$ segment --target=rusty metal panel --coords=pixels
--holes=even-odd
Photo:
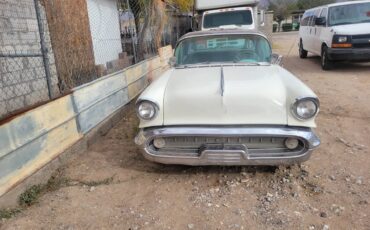
[[[138,95],[149,84],[148,77],[155,78],[161,74],[163,68],[161,60],[158,56],[140,63],[127,69],[97,80],[75,89],[72,95],[66,96],[34,109],[8,122],[0,127],[0,196],[1,196],[23,180],[34,173],[54,159],[61,153],[78,141],[86,133],[103,121]]]
[[[117,110],[129,102],[128,98],[126,78],[126,74],[123,70],[114,74],[105,77],[75,89],[73,95],[78,116],[78,122],[82,133],[86,133],[89,131]]]
[[[16,184],[45,165],[70,146],[81,138],[77,128],[71,95],[57,100],[35,109],[24,114],[7,123],[0,127],[0,134],[2,147],[0,149],[0,196],[6,192]]]

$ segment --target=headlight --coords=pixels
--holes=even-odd
[[[352,36],[346,35],[334,35],[333,38],[332,44],[333,42],[333,44],[344,43],[351,43],[352,39]]]
[[[149,101],[142,101],[138,103],[137,108],[137,113],[139,117],[140,118],[144,120],[151,120],[156,116],[157,112],[156,105],[153,103]]]
[[[340,36],[339,38],[338,36],[338,41],[339,43],[343,43],[347,42],[348,38],[347,40],[347,36]]]
[[[333,38],[332,44],[332,48],[351,48],[352,46],[352,38],[351,36],[341,35],[334,35]]]
[[[301,120],[307,120],[313,118],[317,113],[319,109],[319,101],[315,98],[305,98],[301,99],[298,99],[293,106],[293,112],[296,117]]]

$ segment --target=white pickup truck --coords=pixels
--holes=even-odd
[[[261,17],[258,19],[258,13],[257,6],[260,0],[211,0],[213,1],[205,0],[195,0],[194,10],[195,16],[195,30],[200,30],[204,31],[216,29],[229,29],[233,28],[244,29],[256,30],[262,24],[264,20],[263,13],[261,13]]]

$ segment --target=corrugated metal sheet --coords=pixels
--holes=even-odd
[[[34,173],[72,145],[78,141],[81,137],[122,107],[139,94],[149,83],[148,79],[154,79],[158,77],[164,68],[160,57],[155,57],[121,71],[99,79],[95,81],[75,89],[72,95],[66,96],[30,111],[5,124],[0,127],[0,197],[18,183]]]
[[[113,74],[78,88],[74,90],[73,96],[75,104],[75,108],[78,115],[77,119],[81,132],[85,134],[109,116],[115,111],[129,102],[125,72],[122,71],[115,74]]]
[[[23,115],[0,127],[0,136],[5,138],[6,142],[1,142],[0,155],[0,195],[4,193],[15,184],[19,181],[30,175],[44,165],[81,138],[81,136],[78,131],[73,108],[71,96],[67,96],[35,109]]]

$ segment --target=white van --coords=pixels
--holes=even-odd
[[[205,31],[220,28],[233,28],[233,27],[241,29],[248,29],[252,30],[256,29],[255,22],[253,19],[253,9],[250,7],[239,7],[237,8],[233,8],[221,9],[206,11],[203,13],[203,17],[201,30]]]
[[[201,30],[206,31],[218,29],[241,29],[256,30],[259,26],[263,26],[264,22],[264,14],[261,10],[260,17],[258,19],[258,4],[261,0],[195,0],[194,9],[195,20],[193,27],[194,30]]]
[[[370,61],[370,0],[356,1],[337,3],[311,9],[306,11],[302,17],[299,34],[300,38],[299,47],[299,56],[306,59],[308,52],[321,56],[321,65],[324,70],[328,70],[332,68],[335,61]]]

